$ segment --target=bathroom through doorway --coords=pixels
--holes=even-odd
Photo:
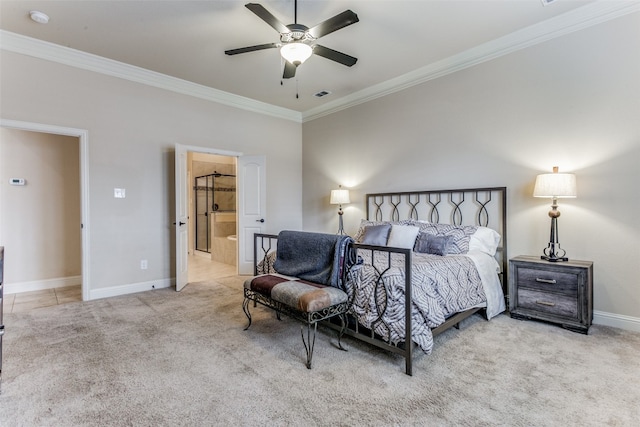
[[[189,217],[194,220],[189,222],[189,282],[197,281],[222,275],[231,275],[237,273],[237,202],[236,157],[196,152],[188,152],[187,162],[189,185]]]

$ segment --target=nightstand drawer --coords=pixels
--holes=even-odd
[[[517,269],[517,282],[519,287],[533,289],[547,292],[551,292],[569,295],[576,295],[578,290],[578,275],[570,272],[553,271],[533,268],[522,267]]]
[[[518,294],[518,306],[522,308],[570,318],[578,319],[578,301],[576,297],[572,296],[550,293],[528,289],[520,288]]]

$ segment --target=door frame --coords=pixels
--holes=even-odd
[[[89,143],[88,134],[88,130],[37,123],[4,119],[0,119],[0,127],[28,131],[59,135],[78,137],[79,143],[80,181],[81,237],[81,278],[82,300],[87,302],[90,298],[90,278],[89,245],[90,241],[89,206],[89,176],[88,147]]]
[[[192,152],[217,155],[237,158],[243,156],[243,152],[232,151],[214,148],[190,145],[181,144],[175,143],[175,162],[177,165],[178,159],[178,154],[181,152],[187,153]],[[189,202],[189,196],[188,192],[184,192],[182,201],[178,200],[180,194],[177,188],[175,188],[175,208],[176,216],[175,221],[176,225],[175,258],[176,282],[176,292],[183,288],[179,286],[180,262],[180,245],[178,233],[178,229],[179,225],[177,223],[179,220],[177,213],[179,204],[181,202],[188,206]],[[189,177],[188,174],[188,167],[184,167],[184,171],[183,182],[187,182]],[[177,186],[179,181],[178,177],[176,175],[175,180]],[[186,273],[188,276],[188,260],[187,262],[186,269]],[[176,173],[183,168],[176,167]],[[190,188],[189,182],[186,187]]]

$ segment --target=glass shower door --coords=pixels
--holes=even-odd
[[[211,249],[210,234],[210,222],[209,217],[210,207],[213,201],[213,177],[210,175],[195,178],[195,209],[196,215],[195,236],[196,250],[210,253]]]

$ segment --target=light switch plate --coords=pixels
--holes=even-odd
[[[125,198],[126,194],[126,190],[123,188],[114,188],[114,198]]]
[[[26,180],[23,178],[10,178],[9,183],[12,185],[24,186],[26,184]]]

